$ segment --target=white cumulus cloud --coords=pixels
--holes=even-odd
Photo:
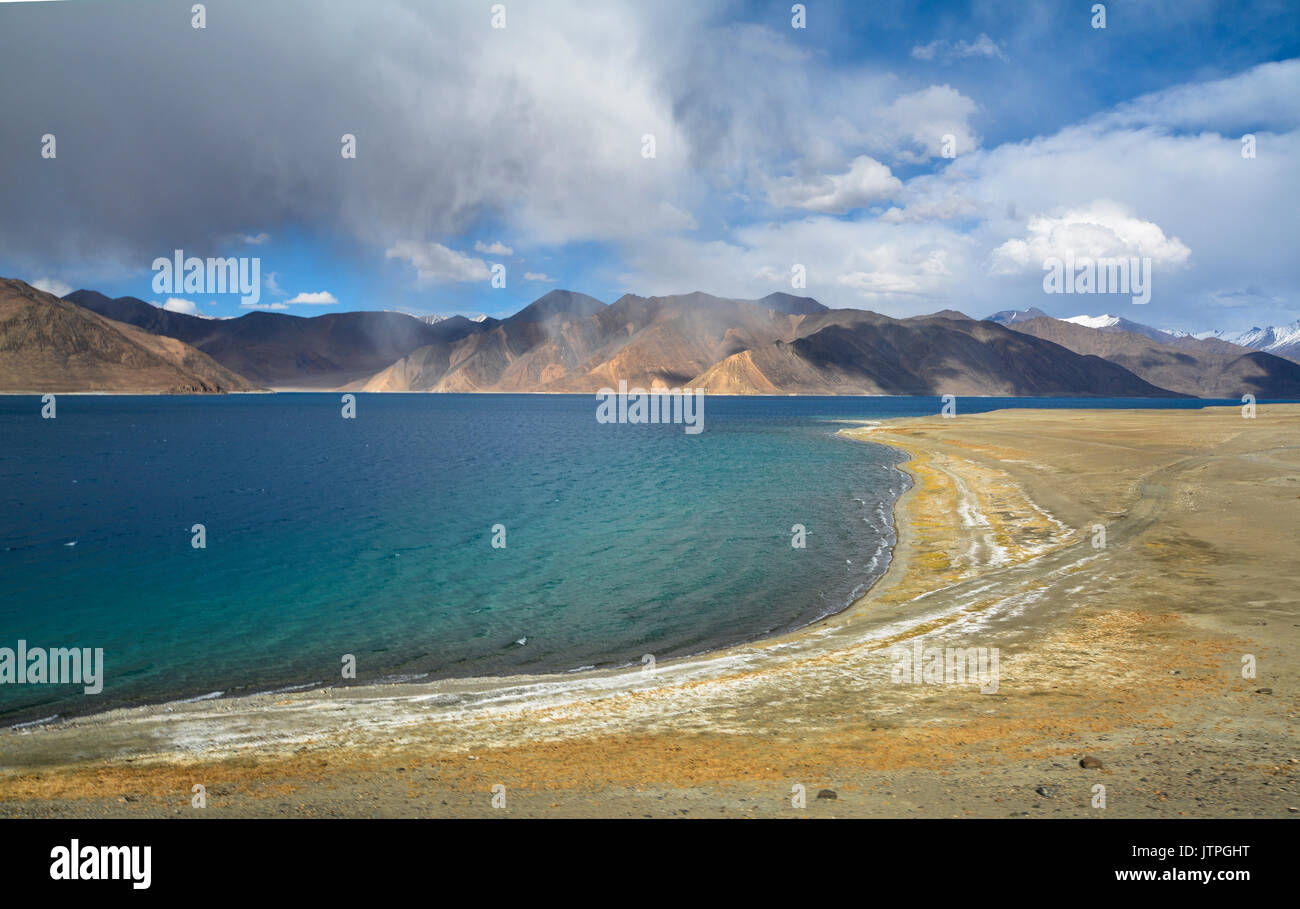
[[[195,302],[185,299],[172,297],[167,299],[163,304],[154,304],[167,311],[185,314],[202,318],[212,318],[201,312],[198,306]]]
[[[471,257],[435,242],[422,243],[411,241],[400,241],[386,250],[385,258],[406,261],[416,268],[418,279],[422,282],[459,282],[488,280],[490,273],[489,265],[481,259]]]
[[[1039,270],[1046,259],[1120,257],[1150,258],[1154,264],[1181,265],[1187,262],[1191,251],[1178,237],[1168,237],[1158,224],[1135,217],[1123,206],[1108,200],[1099,200],[1086,207],[1067,211],[1057,216],[1037,215],[1029,218],[1026,237],[1008,240],[992,252],[990,270],[997,275]]]
[[[330,305],[337,304],[338,300],[330,293],[326,291],[321,292],[307,293],[300,293],[288,300],[284,301],[287,305],[297,304],[320,305]]]
[[[774,205],[799,208],[823,213],[840,214],[892,196],[902,190],[903,185],[885,165],[866,155],[861,155],[854,159],[847,173],[821,176],[810,178],[789,177],[774,179],[769,190],[769,199]]]

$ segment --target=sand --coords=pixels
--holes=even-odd
[[[886,576],[851,609],[795,633],[703,656],[620,672],[352,687],[116,711],[0,735],[0,816],[694,816],[1078,816],[1287,816],[1300,808],[1294,730],[1300,609],[1300,405],[1265,405],[1249,420],[1236,408],[1142,411],[1009,410],[977,415],[890,420],[841,430],[848,437],[902,448],[913,485],[895,507],[899,541]],[[999,655],[996,684],[897,680],[899,652],[924,648],[980,648]],[[205,786],[206,807],[192,807],[194,785]],[[1243,656],[1254,663],[1256,677],[1243,679]]]

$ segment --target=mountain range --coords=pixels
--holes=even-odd
[[[1247,393],[1260,397],[1300,397],[1300,363],[1267,353],[1238,346],[1217,338],[1200,339],[1187,335],[1179,336],[1116,317],[1076,317],[1062,321],[1041,315],[1029,318],[1008,318],[1004,312],[989,318],[1003,320],[1010,329],[1058,344],[1078,354],[1099,356],[1159,387],[1198,397],[1237,398]]]
[[[310,318],[258,310],[233,319],[208,319],[162,309],[142,300],[78,290],[61,299],[12,279],[0,281],[0,391],[214,392],[283,389],[431,392],[593,392],[603,387],[700,388],[715,394],[927,394],[1050,396],[1300,397],[1300,364],[1222,339],[1164,332],[1114,317],[1051,318],[1038,310],[1004,311],[979,322],[952,310],[902,320],[857,309],[829,309],[812,298],[777,292],[753,301],[699,293],[646,297],[628,294],[609,304],[575,291],[553,290],[508,318],[420,317],[389,311],[333,313]]]
[[[1159,343],[1194,350],[1207,350],[1220,353],[1241,353],[1242,348],[1260,351],[1300,362],[1300,320],[1285,326],[1256,327],[1245,331],[1211,331],[1195,333],[1185,331],[1156,329],[1119,316],[1104,314],[1099,316],[1080,315],[1059,320],[1106,332],[1127,332],[1142,335]],[[1035,307],[1025,310],[1007,310],[988,316],[988,320],[1007,325],[1029,321],[1036,318],[1051,318]]]
[[[284,388],[333,389],[369,376],[422,345],[460,339],[483,330],[486,323],[476,323],[458,316],[430,324],[403,313],[380,311],[331,313],[311,318],[258,310],[233,319],[210,319],[169,311],[132,297],[112,299],[93,291],[79,289],[63,298],[101,316],[159,335],[182,341],[260,386]]]
[[[1193,336],[1200,339],[1214,339],[1288,358],[1300,362],[1300,319],[1287,325],[1261,328],[1257,327],[1241,332],[1207,332]]]

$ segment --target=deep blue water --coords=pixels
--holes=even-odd
[[[339,682],[342,654],[355,654],[358,679],[485,675],[637,664],[645,652],[666,659],[797,627],[844,607],[884,571],[892,541],[891,504],[907,484],[894,450],[837,438],[838,420],[937,413],[937,398],[706,398],[704,432],[686,435],[681,427],[598,424],[593,396],[357,395],[357,419],[342,420],[338,393],[239,396],[60,396],[55,420],[42,420],[37,396],[0,396],[0,647],[103,647],[105,691],[88,697],[79,686],[0,684],[0,722],[90,712],[123,703]],[[1005,407],[1198,407],[1198,400],[960,399],[961,413]],[[807,548],[791,547],[793,524],[807,526]],[[206,549],[191,547],[191,526],[206,525]],[[505,549],[491,547],[494,524],[505,525]]]

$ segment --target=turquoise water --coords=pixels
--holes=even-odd
[[[341,682],[342,655],[355,654],[358,681],[520,673],[639,664],[644,653],[667,659],[798,627],[844,607],[884,571],[892,541],[891,504],[907,484],[893,449],[841,439],[836,421],[938,412],[936,398],[707,398],[703,433],[689,435],[679,426],[598,424],[592,396],[357,395],[357,419],[342,420],[337,393],[211,397],[62,396],[54,420],[42,420],[38,397],[0,396],[0,646],[104,648],[105,690],[92,697],[76,685],[0,685],[2,722],[96,711],[121,704]],[[963,413],[1003,406],[1199,406],[1190,401],[1018,401],[965,398]],[[191,526],[206,525],[206,549],[191,547]],[[791,547],[793,524],[807,527],[807,548]],[[505,526],[505,548],[491,546],[495,524]]]

